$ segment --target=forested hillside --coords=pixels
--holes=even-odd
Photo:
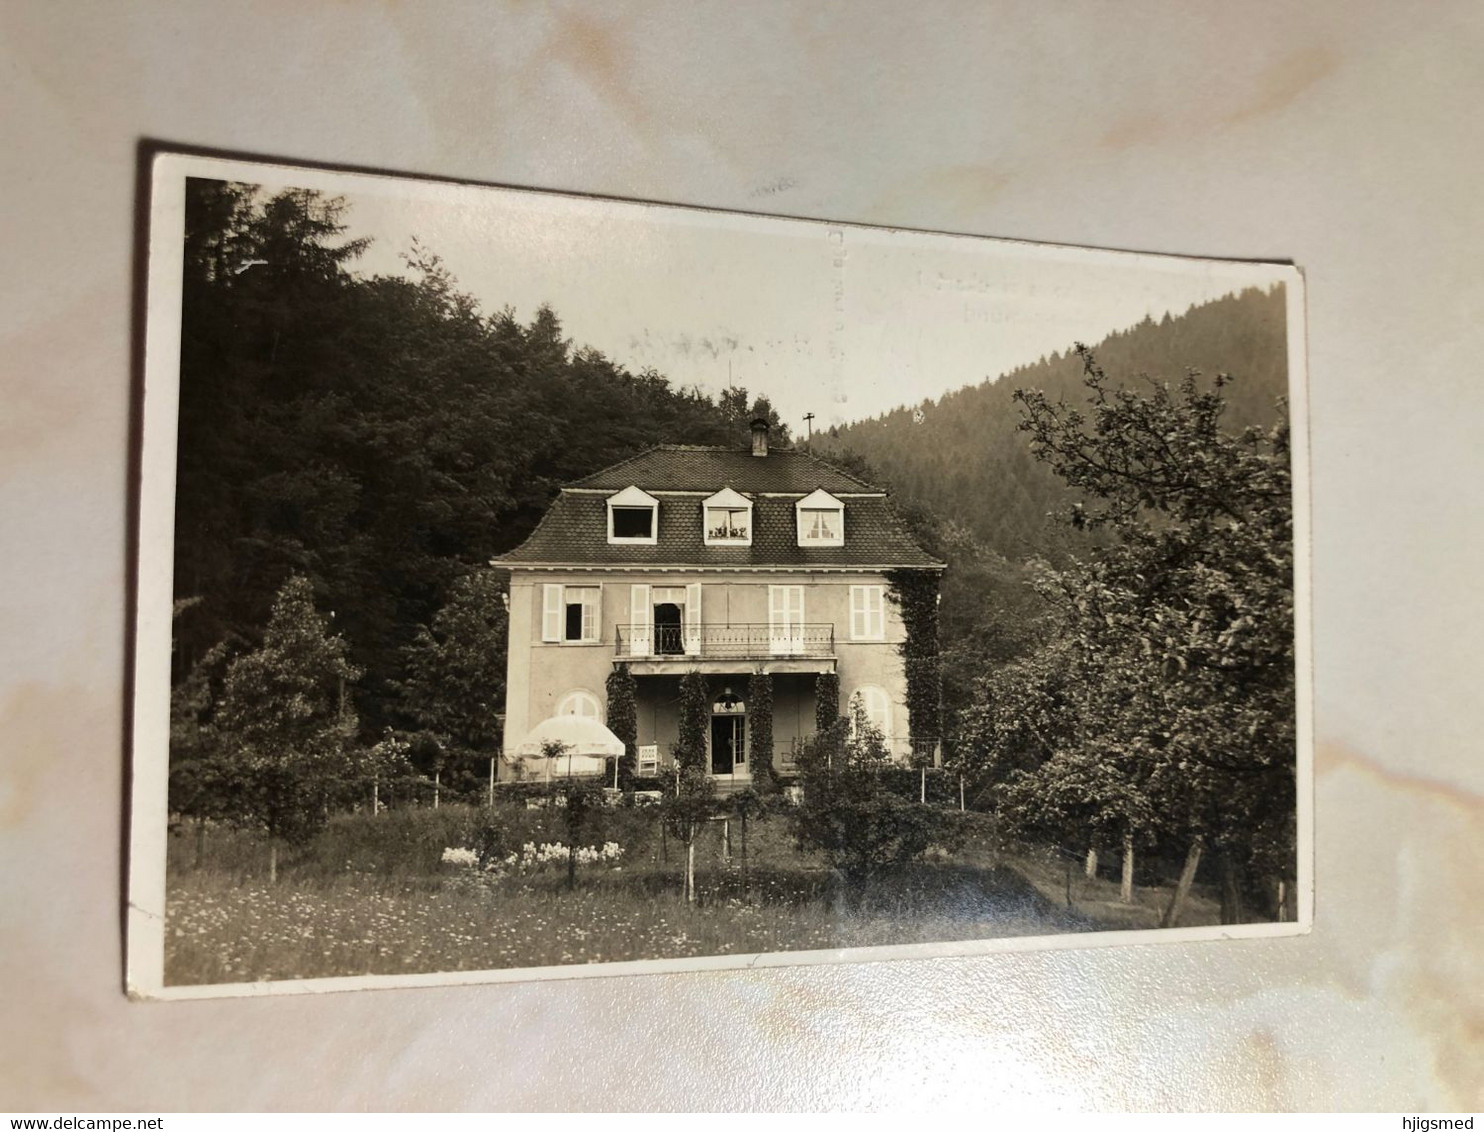
[[[291,575],[304,576],[365,675],[353,691],[363,726],[373,734],[399,720],[396,690],[408,677],[410,652],[460,579],[523,540],[549,503],[556,486],[659,442],[732,443],[746,436],[746,422],[758,411],[773,418],[776,436],[788,433],[766,402],[733,388],[716,400],[650,372],[635,373],[564,339],[557,313],[544,307],[525,325],[508,310],[487,313],[457,288],[434,254],[413,246],[408,277],[361,277],[353,268],[366,244],[345,237],[343,202],[300,190],[269,196],[248,185],[192,179],[187,192],[175,566],[177,682],[219,643],[234,654],[260,640],[275,594]]]
[[[1068,350],[986,382],[840,428],[816,439],[816,451],[839,458],[854,452],[905,502],[924,506],[967,527],[983,547],[1013,560],[1053,552],[1067,537],[1066,527],[1047,522],[1047,513],[1067,505],[1067,489],[1044,463],[1037,461],[1018,429],[1023,416],[1013,397],[1015,389],[1041,389],[1051,401],[1082,402],[1083,363],[1068,343]],[[1092,348],[1100,364],[1120,382],[1142,374],[1160,382],[1176,383],[1190,369],[1234,378],[1224,389],[1227,407],[1224,423],[1234,433],[1251,424],[1269,428],[1278,418],[1276,402],[1287,390],[1285,297],[1281,287],[1265,292],[1253,289],[1190,309],[1182,316],[1151,320],[1112,334]]]

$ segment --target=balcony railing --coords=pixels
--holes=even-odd
[[[688,626],[663,624],[659,625],[619,625],[616,630],[615,655],[622,658],[655,659],[759,659],[771,657],[825,658],[834,656],[834,624],[800,624],[785,626],[762,624],[743,624]]]

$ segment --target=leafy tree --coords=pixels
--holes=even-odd
[[[674,750],[675,791],[663,800],[662,817],[668,829],[686,848],[683,894],[688,903],[696,900],[694,860],[696,839],[715,813],[715,787],[707,765],[706,727],[709,716],[710,693],[706,678],[697,671],[689,671],[681,678],[677,745]]]
[[[718,409],[729,430],[735,435],[744,436],[748,435],[753,420],[762,419],[769,422],[770,443],[779,446],[786,446],[790,440],[790,430],[766,396],[751,398],[746,388],[733,385],[723,390],[718,399]]]
[[[225,755],[231,760],[235,821],[263,829],[270,839],[270,880],[276,880],[278,844],[306,842],[325,823],[331,807],[345,799],[355,780],[354,748],[356,718],[348,703],[348,688],[361,674],[348,660],[345,640],[329,632],[327,620],[316,611],[309,580],[295,576],[280,588],[260,647],[234,660],[228,668],[214,725]]]
[[[806,742],[800,756],[800,779],[803,797],[793,815],[793,832],[800,848],[818,850],[841,875],[852,904],[858,906],[873,881],[908,864],[935,843],[943,842],[948,834],[943,811],[892,791],[887,777],[896,767],[883,736],[869,721],[862,709],[857,708],[853,720],[841,719]]]
[[[715,785],[707,770],[677,760],[673,770],[675,778],[673,793],[666,794],[661,805],[661,817],[670,834],[684,845],[686,850],[683,880],[683,897],[688,904],[696,901],[695,864],[695,844],[698,836],[716,814]]]
[[[741,869],[743,898],[748,900],[750,893],[748,830],[750,822],[766,817],[770,809],[770,802],[776,802],[776,795],[759,790],[755,784],[736,792],[726,799],[726,811],[738,819],[740,828]]]
[[[567,862],[567,886],[569,891],[575,890],[576,870],[579,844],[591,814],[602,805],[602,788],[594,782],[581,780],[568,780],[563,791],[563,821],[566,829],[568,853]]]
[[[1287,425],[1230,433],[1223,428],[1225,375],[1206,388],[1191,374],[1175,388],[1150,382],[1137,389],[1115,387],[1089,351],[1083,350],[1087,411],[1053,403],[1042,392],[1018,392],[1034,454],[1083,495],[1068,511],[1072,525],[1109,534],[1113,541],[1049,577],[1041,593],[1052,604],[1056,642],[1025,673],[1031,681],[1009,695],[1034,700],[1047,691],[1046,667],[1060,666],[1054,689],[1074,722],[1024,753],[1035,765],[1010,781],[1006,799],[1025,810],[1040,809],[1046,822],[1079,828],[1084,845],[1117,825],[1158,829],[1189,846],[1186,870],[1167,919],[1173,923],[1204,847],[1215,847],[1223,873],[1223,921],[1239,918],[1242,870],[1257,867],[1291,878],[1295,755],[1291,495]],[[987,766],[1004,757],[1005,743],[980,748]]]
[[[359,759],[359,777],[363,784],[369,780],[371,811],[373,817],[387,806],[382,796],[392,797],[398,788],[415,789],[422,781],[411,759],[412,743],[387,727],[381,740],[366,750]]]
[[[973,785],[977,800],[990,799],[1004,833],[1015,837],[1089,849],[1119,848],[1131,872],[1134,847],[1152,842],[1158,823],[1146,765],[1118,742],[1119,727],[1110,727],[1110,720],[1120,720],[1128,704],[1119,702],[1121,689],[1097,671],[1098,657],[1080,652],[1073,641],[1055,638],[1042,649],[978,678],[972,704],[963,712],[953,764]]]

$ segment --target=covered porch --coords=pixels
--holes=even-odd
[[[704,671],[708,689],[707,766],[720,791],[746,788],[758,771],[758,757],[751,744],[752,721],[759,707],[748,702],[750,679],[757,665],[738,666],[736,671]],[[657,776],[674,765],[674,749],[679,740],[680,674],[635,672],[638,757],[636,775],[643,779]],[[817,669],[810,671],[770,671],[772,690],[773,769],[783,775],[793,774],[796,748],[815,732]]]

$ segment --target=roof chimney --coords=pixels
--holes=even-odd
[[[755,456],[766,457],[768,453],[769,422],[763,418],[756,418],[750,424],[752,440],[751,454]]]

